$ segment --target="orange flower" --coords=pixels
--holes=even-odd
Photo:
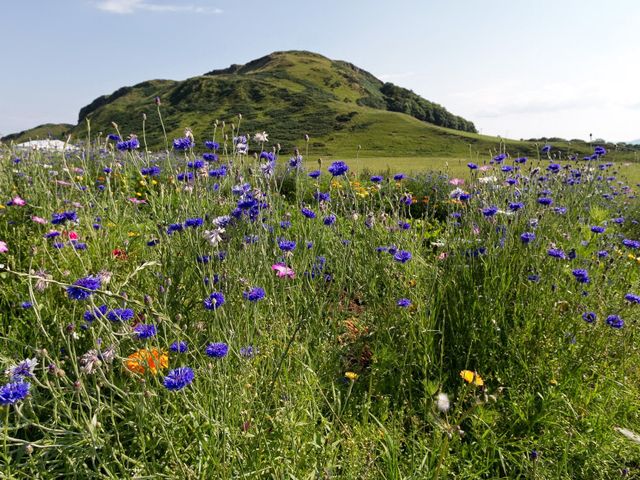
[[[134,373],[144,374],[147,368],[155,376],[159,371],[168,367],[168,356],[166,352],[153,348],[149,350],[143,348],[128,356],[124,363],[126,369]]]

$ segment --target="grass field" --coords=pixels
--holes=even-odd
[[[479,156],[473,162],[493,167],[490,171],[469,170],[469,158],[417,157],[371,157],[318,163],[312,148],[306,160],[286,156],[275,159],[259,149],[244,156],[241,144],[224,148],[178,138],[169,156],[103,138],[70,155],[0,150],[0,380],[0,475],[4,478],[145,478],[432,479],[457,478],[603,479],[640,477],[640,357],[638,350],[640,299],[640,206],[636,197],[637,165],[623,167],[628,183],[604,154],[593,161],[559,162]]]

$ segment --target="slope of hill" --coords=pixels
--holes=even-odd
[[[7,135],[1,139],[4,142],[13,142],[18,143],[32,139],[50,139],[65,140],[67,136],[71,133],[75,126],[71,124],[62,123],[60,124],[47,123],[24,131]]]
[[[318,156],[353,156],[360,145],[360,156],[440,156],[470,157],[489,155],[504,146],[513,155],[535,155],[541,146],[539,143],[508,140],[477,134],[473,123],[449,112],[443,107],[422,98],[412,91],[381,81],[369,73],[347,62],[331,60],[321,55],[303,51],[274,52],[244,65],[235,65],[181,81],[165,80],[152,80],[119,89],[110,95],[101,96],[80,110],[78,124],[70,130],[77,139],[86,137],[87,119],[91,124],[92,134],[113,132],[112,122],[116,123],[124,137],[133,132],[142,137],[142,118],[146,114],[146,138],[149,149],[164,148],[162,129],[154,101],[157,96],[161,101],[161,111],[169,140],[182,136],[186,127],[191,128],[198,142],[213,137],[215,121],[219,121],[218,140],[222,123],[226,122],[225,133],[229,134],[231,123],[238,125],[238,114],[242,114],[240,133],[248,134],[266,130],[272,143],[279,142],[286,153],[304,145],[304,134],[311,136],[310,150]],[[554,146],[566,152],[587,153],[591,150],[586,143],[553,142]],[[17,141],[46,136],[39,128],[4,138]]]

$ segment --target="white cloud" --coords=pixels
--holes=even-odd
[[[111,13],[120,14],[132,14],[141,11],[164,13],[171,12],[178,13],[217,14],[223,13],[221,9],[215,7],[191,4],[178,4],[154,3],[143,0],[102,0],[96,3],[96,7],[101,10]]]

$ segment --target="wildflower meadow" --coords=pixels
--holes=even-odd
[[[539,478],[604,479],[640,476],[640,357],[637,346],[640,311],[640,210],[635,186],[620,175],[618,162],[603,147],[594,146],[593,155],[553,158],[554,145],[545,145],[534,158],[516,157],[498,146],[495,154],[469,159],[465,174],[455,177],[445,172],[385,171],[354,170],[349,160],[317,160],[303,131],[296,151],[282,152],[268,132],[245,133],[239,117],[232,126],[216,122],[205,139],[187,131],[158,150],[148,150],[144,136],[117,131],[88,137],[73,150],[54,152],[0,146],[0,477],[5,478],[289,478],[312,479]]]

